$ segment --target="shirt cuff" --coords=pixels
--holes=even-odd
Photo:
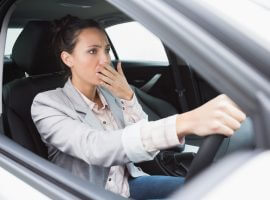
[[[143,125],[141,129],[141,133],[142,141],[143,145],[147,152],[152,152],[158,150],[169,148],[182,144],[185,142],[184,138],[178,138],[176,131],[176,116],[178,115],[174,115],[163,119],[148,123]]]
[[[133,93],[133,96],[131,100],[120,99],[121,104],[125,107],[130,107],[134,106],[137,101],[137,99],[135,93]]]
[[[147,120],[143,119],[136,123],[126,127],[125,128],[123,131],[122,137],[122,141],[124,149],[127,155],[130,160],[131,161],[135,163],[145,161],[154,159],[154,157],[159,153],[158,149],[157,151],[148,152],[146,151],[142,142],[140,130],[141,130],[141,126],[146,123],[147,124],[148,123]]]

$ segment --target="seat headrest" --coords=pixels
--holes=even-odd
[[[11,56],[13,60],[19,68],[30,75],[38,75],[56,72],[62,71],[61,65],[58,62],[51,47],[52,32],[50,30],[50,22],[46,21],[31,21],[26,25],[14,44],[12,51],[12,56]]]

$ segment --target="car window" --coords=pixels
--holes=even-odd
[[[7,35],[5,47],[5,51],[4,55],[6,56],[10,56],[12,51],[13,46],[15,42],[22,30],[22,28],[9,28],[7,32]]]
[[[154,35],[137,22],[129,22],[126,23],[115,25],[106,29],[106,30],[116,50],[120,60],[129,61],[139,61],[143,62],[148,61],[159,62],[163,62],[168,64],[168,59],[161,41]],[[114,57],[112,54],[112,61]],[[127,36],[129,37],[122,37]]]

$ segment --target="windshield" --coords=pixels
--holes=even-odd
[[[259,44],[270,51],[270,2],[267,0],[228,0],[224,1],[216,0],[200,0],[198,3],[207,8],[212,12],[237,29],[242,32],[253,40],[255,40]]]

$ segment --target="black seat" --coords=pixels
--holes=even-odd
[[[30,150],[47,159],[47,150],[44,144],[41,140],[36,128],[32,120],[30,110],[33,99],[40,92],[60,87],[64,84],[64,74],[61,70],[54,57],[53,53],[48,44],[51,42],[51,36],[48,31],[49,27],[49,22],[34,22],[29,22],[19,36],[14,45],[12,52],[12,59],[21,70],[30,76],[12,81],[6,84],[3,89],[3,117],[5,134],[13,140]]]
[[[50,34],[48,30],[49,26],[49,22],[29,22],[25,27],[15,43],[12,54],[13,59],[20,68],[29,75],[28,77],[17,79],[5,85],[3,89],[3,109],[4,129],[7,136],[31,151],[47,159],[47,148],[41,140],[37,130],[32,120],[30,110],[33,99],[39,93],[48,90],[63,86],[66,80],[65,75],[56,60],[49,46],[50,38]],[[144,110],[149,116],[149,120],[155,120],[177,113],[177,110],[172,106],[166,102],[157,98],[153,97],[134,87],[134,90]]]
[[[5,57],[4,57],[3,74],[3,82],[2,80],[3,85],[4,85],[9,82],[10,82],[15,79],[24,77],[25,75],[25,74],[22,70],[18,68],[11,58]]]

